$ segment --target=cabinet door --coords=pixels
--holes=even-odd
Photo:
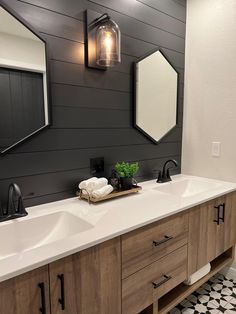
[[[121,257],[120,238],[116,238],[106,242],[87,250],[80,252],[81,284],[81,309],[80,314],[121,314]]]
[[[236,244],[236,192],[234,192],[227,195],[226,194],[225,201],[225,210],[224,229],[224,251],[230,248]]]
[[[230,193],[215,200],[214,203],[215,209],[217,210],[216,215],[216,221],[219,214],[219,223],[216,223],[215,248],[215,252],[213,251],[209,257],[208,255],[209,261],[215,258],[236,244],[236,193]]]
[[[209,202],[205,203],[190,210],[189,217],[189,227],[188,270],[188,275],[190,275],[227,250],[231,247],[235,245],[236,241],[236,192],[221,197]],[[218,223],[218,218],[220,218]]]
[[[120,243],[120,238],[116,238],[73,255],[50,264],[49,266],[50,272],[51,306],[52,314],[121,314],[121,266]],[[61,298],[64,302],[64,310],[61,303]],[[64,299],[62,286],[64,280]]]
[[[0,283],[0,313],[9,314],[50,314],[49,293],[48,267],[45,266],[32,271],[9,280]]]
[[[217,206],[221,203],[222,199],[217,199],[198,206],[190,210],[189,215],[189,233],[188,256],[188,275],[192,274],[205,265],[209,262],[216,258],[221,252],[223,246],[224,236],[222,241],[222,236],[224,232],[224,227],[222,223],[218,225],[217,223],[218,209],[214,207]]]
[[[79,314],[80,296],[80,288],[81,290],[80,281],[80,275],[79,254],[74,254],[67,257],[54,262],[49,265],[50,287],[51,304],[51,308],[52,314],[56,314],[60,313],[67,314]]]

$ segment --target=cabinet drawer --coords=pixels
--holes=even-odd
[[[153,303],[169,291],[185,280],[187,276],[187,244],[172,253],[164,257],[130,276],[122,281],[122,314],[136,314],[138,313]]]
[[[176,249],[186,244],[188,239],[188,213],[182,213],[164,220],[134,231],[122,236],[122,278],[125,278],[142,268],[170,253]]]

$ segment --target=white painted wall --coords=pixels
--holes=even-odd
[[[182,172],[184,173],[231,181],[236,182],[236,0],[187,0],[187,21],[186,50],[184,118],[183,127]],[[211,142],[221,142],[221,155],[219,158],[211,156]],[[236,261],[233,266],[236,268]]]
[[[186,173],[227,180],[236,182],[236,0],[228,0],[226,5],[226,0],[188,0],[187,9],[187,21],[185,95],[183,145],[183,172]],[[211,157],[211,142],[218,141],[222,142],[220,159]]]

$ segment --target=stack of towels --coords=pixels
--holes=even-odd
[[[101,198],[106,196],[112,192],[113,191],[113,187],[112,186],[108,184],[108,180],[105,178],[101,178],[93,177],[89,179],[81,182],[80,181],[79,187],[81,191],[82,189],[82,193],[87,194],[95,198]]]
[[[184,284],[188,285],[192,285],[208,274],[211,270],[211,264],[209,263],[203,267],[193,274],[186,280],[185,279]]]

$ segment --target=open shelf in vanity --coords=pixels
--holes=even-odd
[[[233,255],[234,249],[232,248],[227,251],[212,261],[211,265],[211,269],[210,273],[209,273],[197,282],[194,284],[190,286],[184,285],[183,283],[179,285],[164,296],[158,301],[158,313],[161,314],[167,313],[169,311],[185,299],[185,298],[196,290],[213,276],[221,270],[232,262],[234,254]]]

